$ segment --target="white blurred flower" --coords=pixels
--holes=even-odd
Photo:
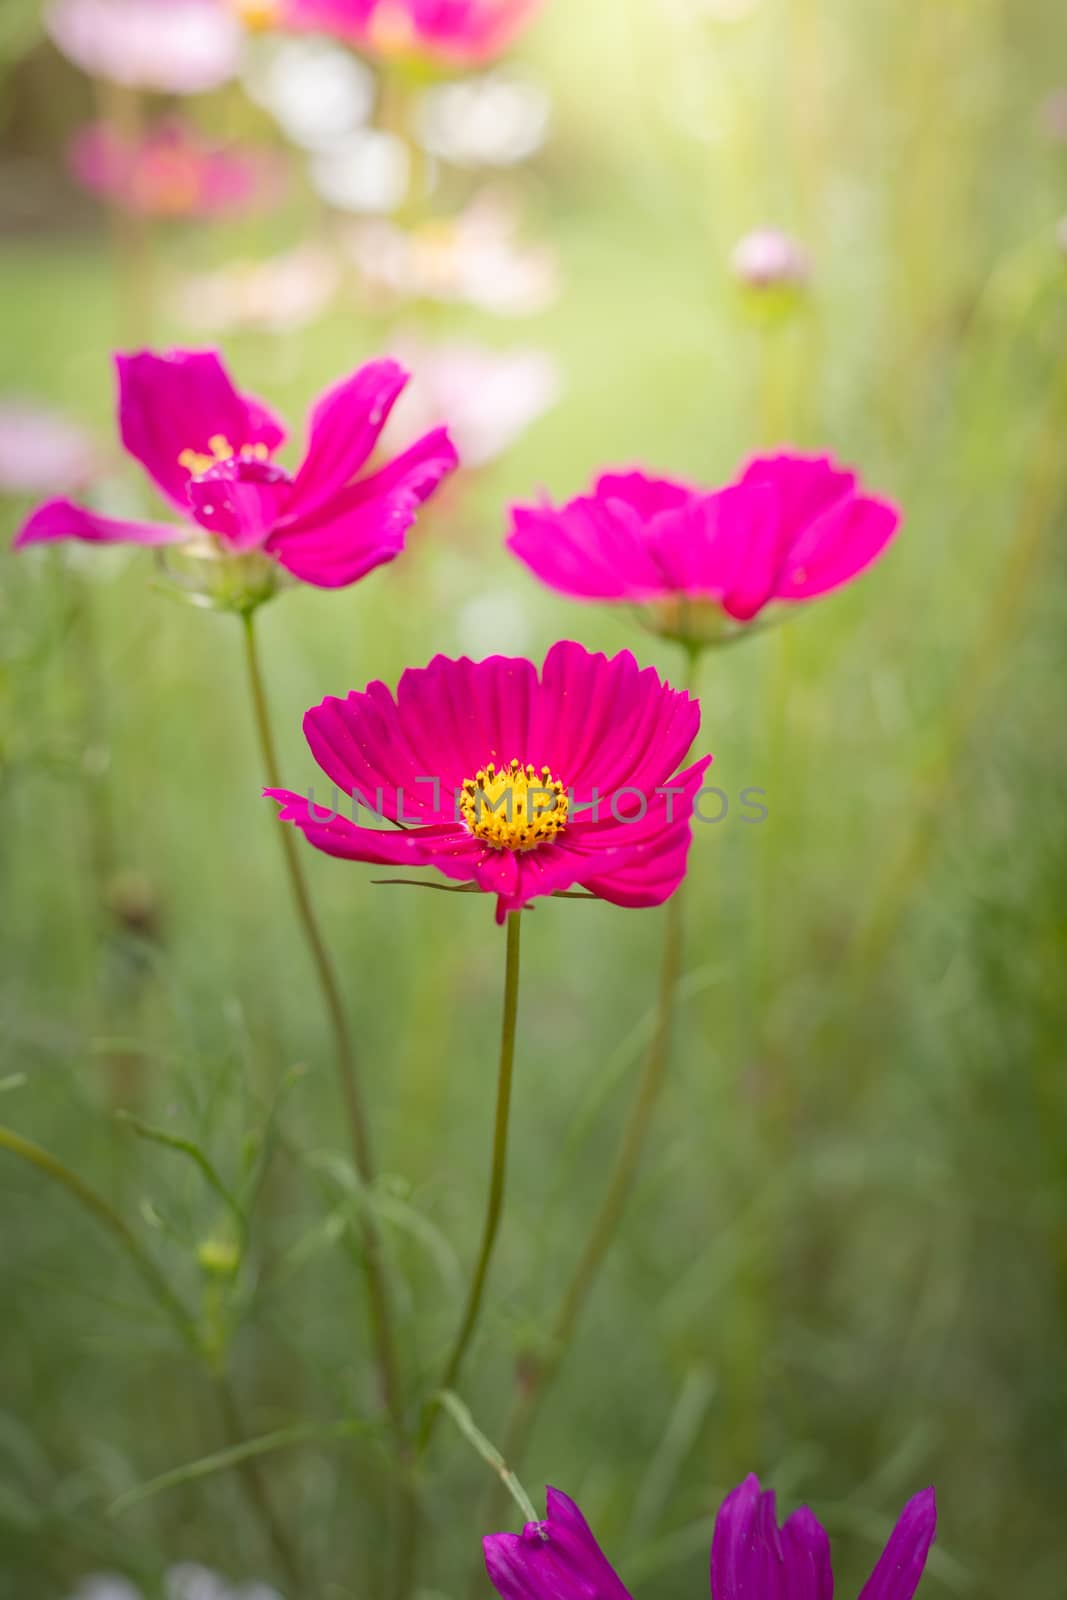
[[[0,398],[0,493],[14,496],[63,495],[85,487],[94,474],[95,454],[89,437],[83,430],[63,416],[38,405],[13,398]]]
[[[185,1563],[174,1567],[168,1572],[165,1585],[167,1600],[282,1600],[276,1591],[269,1587],[255,1582],[234,1587],[210,1570],[193,1563]]]
[[[165,1593],[168,1600],[281,1600],[281,1596],[274,1589],[256,1582],[234,1586],[208,1569],[193,1563],[184,1563],[171,1568],[165,1577]],[[80,1583],[70,1600],[142,1600],[140,1592],[124,1578],[109,1574],[90,1575]]]
[[[70,1600],[142,1600],[140,1592],[123,1578],[115,1575],[101,1574],[89,1576],[80,1583]]]
[[[484,191],[456,219],[435,221],[410,231],[383,219],[358,224],[348,233],[347,246],[367,285],[402,298],[468,304],[499,315],[533,314],[552,304],[559,293],[557,256],[547,247],[526,245],[519,240],[519,218],[515,207],[501,194]]]
[[[494,166],[503,167],[518,164],[535,154],[545,143],[551,117],[551,100],[545,89],[530,77],[503,71],[442,84],[425,92],[417,106],[418,139],[431,154],[460,167]]]
[[[373,70],[348,52],[325,38],[284,40],[262,40],[250,53],[243,80],[249,96],[267,111],[290,140],[302,148],[312,150],[328,149],[355,132],[369,117],[377,93]]]
[[[461,605],[457,615],[457,642],[460,650],[476,659],[496,653],[512,655],[525,652],[530,642],[532,633],[530,607],[516,591],[508,589],[478,593]]]
[[[481,467],[505,452],[536,420],[558,402],[562,387],[558,366],[549,354],[535,350],[501,351],[456,340],[436,345],[401,340],[394,343],[393,353],[414,376],[393,411],[385,435],[391,452],[398,452],[435,427],[447,424],[464,468]]]
[[[58,48],[85,73],[128,86],[168,93],[191,94],[214,89],[235,75],[240,62],[243,34],[233,14],[217,0],[104,0],[52,0],[44,9],[44,25]]]
[[[264,261],[235,261],[220,269],[188,279],[174,300],[177,313],[188,326],[218,335],[239,329],[278,334],[295,331],[313,322],[327,308],[340,286],[340,266],[327,252],[312,245],[306,245]]]
[[[337,209],[365,214],[385,215],[401,205],[408,191],[411,179],[411,156],[405,142],[393,134],[362,128],[327,149],[319,150],[310,157],[309,169],[312,183],[320,197]]]
[[[731,265],[735,277],[745,286],[753,289],[796,288],[804,286],[809,280],[811,268],[808,254],[800,244],[782,231],[771,228],[762,228],[749,233],[739,241],[732,254]]]

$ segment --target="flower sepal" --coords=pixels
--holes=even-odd
[[[224,550],[216,541],[206,538],[164,548],[156,553],[160,576],[155,586],[173,597],[198,608],[248,616],[294,582],[263,549],[235,552]]]
[[[635,615],[641,627],[647,632],[681,646],[691,654],[700,654],[705,650],[725,647],[758,633],[769,631],[785,620],[785,607],[770,607],[751,622],[741,622],[729,615],[719,602],[709,599],[698,599],[677,593],[637,608]]]

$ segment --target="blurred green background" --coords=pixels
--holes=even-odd
[[[559,250],[564,292],[551,310],[514,324],[469,311],[417,312],[426,328],[551,351],[564,371],[564,398],[510,452],[423,516],[405,557],[348,592],[292,591],[262,613],[261,635],[287,782],[314,781],[299,722],[310,703],[446,652],[533,654],[565,635],[681,673],[679,656],[620,613],[570,604],[538,588],[502,547],[510,499],[576,493],[602,465],[632,462],[714,483],[769,441],[831,449],[905,507],[905,531],[887,559],[855,586],[706,664],[702,737],[722,789],[766,788],[770,822],[697,828],[691,863],[684,993],[671,1076],[622,1233],[519,1473],[537,1501],[547,1480],[577,1497],[630,1588],[648,1599],[705,1592],[711,1518],[721,1496],[750,1469],[819,1513],[834,1537],[840,1594],[856,1593],[905,1497],[934,1481],[942,1522],[922,1595],[1059,1600],[1067,1567],[1067,1037],[1064,640],[1067,635],[1067,265],[1055,235],[1067,202],[1067,146],[1042,131],[1041,104],[1067,73],[1061,0],[773,0],[703,9],[643,0],[554,0],[520,50],[555,96],[551,142],[523,179],[528,235]],[[119,1209],[187,1299],[232,1323],[231,1369],[251,1433],[375,1413],[329,1040],[288,899],[248,710],[237,621],[181,606],[154,587],[150,555],[59,548],[13,557],[6,548],[26,505],[6,502],[0,569],[0,1119],[53,1150]],[[212,1473],[111,1516],[116,1496],[222,1446],[216,1399],[113,1244],[57,1188],[0,1154],[0,1597],[63,1600],[87,1571],[124,1571],[148,1593],[179,1559],[282,1584],[233,1473]],[[458,1316],[481,1220],[489,1153],[503,949],[487,902],[372,886],[375,872],[306,854],[361,1046],[382,1168],[381,1201],[411,1383],[432,1384]],[[605,1182],[650,1026],[664,913],[541,901],[528,921],[508,1207],[485,1320],[461,1392],[491,1439],[503,1427],[516,1357],[543,1338]],[[61,143],[90,105],[89,89],[42,39],[27,5],[25,37],[4,70],[0,389],[63,407],[115,454],[113,493],[155,515],[152,495],[112,439],[110,353],[127,335],[107,224],[63,177]],[[359,1576],[382,1549],[384,1456],[374,1431],[363,1440],[304,1443],[262,1458],[266,1482],[328,1600],[367,1593]],[[237,334],[223,344],[238,379],[298,423],[321,386],[387,345],[393,328],[344,295],[328,315],[292,337]],[[276,1143],[235,1298],[200,1278],[194,1248],[221,1228],[217,1202],[190,1161],[135,1137],[116,1105],[199,1145],[235,1181],[280,1094]],[[420,1586],[426,1596],[466,1596],[477,1561],[488,1470],[446,1424],[429,1462]],[[764,222],[787,228],[812,254],[811,295],[792,322],[764,326],[728,270],[737,237]],[[240,224],[159,231],[157,279],[288,246],[322,219],[299,185],[280,214]],[[256,125],[236,88],[204,104],[216,127]],[[155,343],[196,343],[160,289]],[[100,914],[101,863],[122,916]]]

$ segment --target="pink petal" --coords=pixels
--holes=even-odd
[[[618,500],[629,506],[643,521],[648,521],[662,512],[681,509],[697,491],[693,486],[674,480],[652,477],[639,470],[634,470],[627,473],[605,473],[597,480],[594,491],[596,498]]]
[[[363,694],[352,692],[345,701],[331,696],[306,713],[303,725],[308,744],[319,765],[346,800],[356,796],[393,821],[445,823],[455,818],[455,799],[436,775],[425,770],[429,763],[406,740],[394,700],[385,685],[375,681]]]
[[[428,499],[443,479],[459,466],[459,457],[446,428],[441,427],[420,438],[400,455],[371,475],[360,480],[357,486],[365,498],[401,489],[411,491],[420,503]]]
[[[791,1517],[782,1529],[778,1528],[773,1490],[762,1494],[758,1479],[752,1474],[723,1503],[716,1520],[711,1553],[711,1587],[714,1600],[833,1600],[833,1582],[828,1541],[824,1529],[806,1509]]]
[[[183,511],[187,508],[186,490],[191,474],[179,459],[187,450],[211,458],[213,439],[224,439],[236,454],[247,446],[262,445],[273,451],[284,441],[284,430],[261,402],[239,393],[234,387],[216,351],[175,351],[163,357],[147,352],[115,358],[119,379],[119,421],[122,440],[129,453],[142,464],[164,494]]]
[[[403,369],[393,360],[380,360],[369,363],[325,393],[313,407],[307,453],[295,479],[291,512],[294,518],[306,519],[314,515],[350,483],[372,452],[392,408],[409,379]]]
[[[921,1492],[912,1498],[904,1508],[889,1541],[870,1578],[861,1592],[858,1600],[912,1600],[925,1568],[930,1548],[936,1533],[936,1502],[933,1488]]]
[[[415,829],[397,832],[356,825],[348,815],[292,791],[267,789],[263,795],[280,802],[279,820],[294,824],[317,849],[335,857],[372,864],[416,868],[428,865],[427,847],[442,831],[434,829]]]
[[[742,484],[763,484],[774,490],[784,527],[794,534],[840,499],[856,491],[856,476],[852,471],[838,467],[831,456],[806,456],[788,450],[776,454],[757,457],[748,462],[741,479]]]
[[[34,543],[49,542],[71,538],[99,544],[131,543],[146,546],[157,546],[181,541],[188,537],[188,529],[180,526],[118,520],[100,516],[65,499],[55,499],[41,506],[29,517],[14,541],[14,548],[21,548]]]
[[[624,785],[635,785],[647,794],[677,770],[700,728],[699,703],[663,684],[653,668],[641,669],[630,652],[622,652],[609,661],[603,654],[592,653],[573,641],[560,641],[548,652],[542,674],[542,685],[531,730],[534,763],[546,762],[566,787],[578,790],[584,800],[594,788],[607,796]]]
[[[578,1507],[559,1491],[548,1490],[548,1516],[545,1522],[527,1524],[521,1534],[496,1534],[482,1540],[488,1577],[503,1600],[629,1600],[628,1593],[603,1553]]]
[[[807,600],[831,591],[850,581],[872,564],[894,538],[902,521],[899,510],[891,503],[870,497],[849,496],[840,500],[804,530],[789,551],[785,566],[776,588],[776,597],[786,600]]]
[[[350,586],[377,567],[394,559],[403,550],[406,532],[413,522],[418,504],[413,494],[404,490],[366,501],[359,484],[336,495],[333,501],[319,507],[311,518],[303,517],[299,523],[284,523],[269,537],[266,547],[293,576],[322,589]]]
[[[246,551],[263,545],[277,524],[291,495],[291,484],[286,474],[270,464],[251,461],[228,461],[189,482],[187,493],[190,506],[197,522],[235,551]]]
[[[565,594],[584,599],[617,600],[651,598],[664,592],[663,577],[649,550],[637,512],[620,500],[605,501],[585,496],[557,510],[549,506],[535,508],[516,506],[511,510],[512,530],[507,547],[543,582]]]

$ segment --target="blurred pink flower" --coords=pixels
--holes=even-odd
[[[601,475],[591,492],[557,509],[548,503],[512,507],[511,550],[544,584],[577,598],[647,606],[660,631],[697,642],[710,642],[734,625],[751,623],[771,602],[804,603],[850,583],[878,558],[897,532],[901,514],[892,503],[867,493],[854,474],[829,458],[784,453],[753,459],[734,483],[716,492],[634,471]]]
[[[94,474],[96,463],[94,450],[87,433],[58,413],[14,398],[0,399],[0,495],[25,496],[74,492],[85,487]]]
[[[368,286],[400,298],[467,304],[498,315],[524,315],[539,312],[553,303],[559,291],[557,258],[548,247],[524,244],[519,237],[519,214],[509,198],[497,191],[483,191],[455,219],[432,222],[410,231],[382,218],[355,224],[347,235],[348,250]]]
[[[756,289],[804,287],[810,277],[810,260],[804,248],[788,235],[778,229],[762,228],[745,235],[736,246],[730,259],[734,275],[745,286]]]
[[[1039,118],[1042,131],[1049,140],[1058,143],[1067,143],[1067,87],[1058,87],[1047,95],[1040,108]]]
[[[60,51],[86,73],[124,85],[171,94],[192,94],[212,90],[232,77],[238,68],[242,44],[241,31],[226,0],[50,0],[43,11],[46,28]]]
[[[416,375],[397,406],[389,425],[386,439],[395,449],[404,446],[424,431],[447,421],[465,468],[481,467],[505,452],[531,424],[558,402],[562,383],[556,363],[544,352],[535,350],[499,351],[479,345],[454,341],[434,346],[411,342],[398,344],[397,355]]]
[[[235,261],[219,269],[186,280],[174,302],[181,317],[189,326],[214,333],[246,329],[275,334],[294,331],[310,324],[328,307],[339,287],[341,274],[338,264],[326,251],[309,244],[264,261]]]
[[[425,57],[449,67],[472,67],[491,61],[507,49],[540,8],[544,0],[235,0],[236,9],[252,27],[278,26],[333,34],[378,57]]]
[[[160,119],[137,140],[126,140],[106,123],[92,123],[75,134],[68,151],[70,170],[85,189],[130,212],[160,217],[202,217],[239,212],[269,205],[281,192],[284,172],[277,158],[267,152],[234,145],[215,145],[179,118]]]
[[[297,579],[322,588],[346,587],[399,554],[420,506],[458,462],[455,451],[443,427],[420,439],[404,454],[360,478],[408,374],[393,360],[373,361],[326,392],[312,410],[306,454],[294,475],[272,460],[286,439],[283,426],[260,401],[239,392],[214,351],[176,351],[164,357],[147,352],[118,357],[120,433],[125,448],[142,466],[182,520],[174,524],[121,521],[101,516],[64,498],[50,500],[32,514],[15,541],[17,547],[72,538],[95,544],[129,543],[150,546],[195,543],[234,557],[261,552]]]

